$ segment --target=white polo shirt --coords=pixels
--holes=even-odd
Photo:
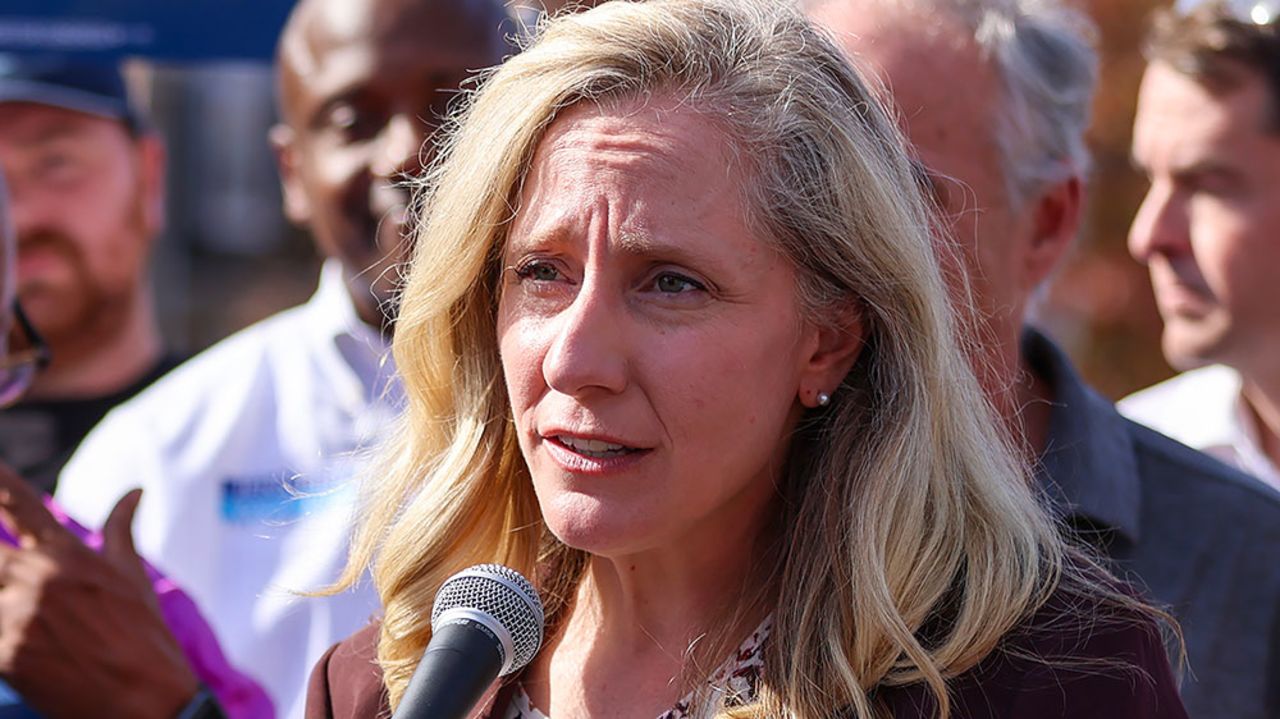
[[[71,514],[90,526],[100,526],[119,497],[134,486],[145,488],[133,529],[140,552],[181,585],[200,605],[232,662],[265,685],[280,717],[302,717],[308,672],[327,647],[363,626],[377,610],[377,598],[366,580],[355,590],[324,598],[299,597],[296,592],[317,590],[334,580],[345,563],[356,472],[402,403],[386,342],[358,318],[336,262],[325,265],[317,293],[304,305],[277,314],[226,339],[170,373],[137,397],[113,410],[85,440],[61,474],[56,497]]]
[[[1261,449],[1256,419],[1243,398],[1241,377],[1234,369],[1221,365],[1213,365],[1183,373],[1126,397],[1117,404],[1118,409],[1132,420],[1150,427],[1189,446],[1204,452],[1257,478],[1280,492],[1280,470]]]

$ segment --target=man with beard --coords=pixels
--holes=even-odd
[[[974,344],[987,388],[1024,445],[1046,499],[1071,531],[1102,553],[1119,576],[1133,581],[1152,601],[1168,607],[1181,624],[1190,669],[1181,687],[1190,716],[1258,719],[1280,716],[1280,537],[1280,498],[1257,482],[1204,455],[1120,416],[1112,404],[1085,384],[1062,351],[1027,323],[1027,305],[1069,248],[1080,219],[1088,157],[1084,139],[1097,70],[1087,20],[1054,0],[812,0],[811,11],[866,68],[884,79],[949,227],[947,254],[965,279],[963,299],[974,303],[979,321]]]
[[[112,509],[101,533],[89,532],[65,515],[47,496],[43,498],[8,466],[0,461],[0,718],[21,719],[33,718],[32,708],[49,718],[103,716],[269,719],[274,713],[264,690],[227,663],[212,632],[190,597],[138,557],[129,531],[139,493],[126,494]],[[47,366],[47,345],[31,325],[16,294],[16,251],[4,178],[0,172],[0,410],[16,403]]]
[[[73,515],[96,526],[119,496],[138,484],[147,489],[135,524],[138,547],[193,595],[204,609],[232,660],[266,685],[282,716],[301,716],[307,670],[327,647],[362,626],[377,607],[369,587],[322,598],[301,598],[294,592],[321,589],[335,579],[346,558],[348,527],[361,451],[378,441],[401,401],[388,353],[395,268],[407,249],[401,237],[409,197],[402,181],[420,172],[432,146],[424,143],[471,72],[502,62],[511,25],[501,0],[302,0],[287,22],[278,51],[282,124],[271,132],[281,169],[285,211],[291,219],[308,227],[326,261],[318,291],[309,302],[250,327],[194,358],[143,394],[112,412],[84,443],[63,473],[57,497]]]
[[[52,362],[40,374],[21,403],[0,414],[0,457],[43,492],[53,492],[59,471],[88,431],[114,406],[133,396],[177,363],[165,355],[147,275],[149,250],[162,225],[165,152],[160,138],[147,130],[129,105],[121,76],[114,66],[87,65],[64,59],[0,55],[0,167],[8,178],[12,199],[12,220],[18,236],[17,283],[24,308],[52,347]]]

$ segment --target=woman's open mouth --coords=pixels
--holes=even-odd
[[[582,456],[594,459],[607,459],[625,456],[641,450],[621,444],[607,442],[602,440],[582,438],[565,435],[557,435],[546,438]]]

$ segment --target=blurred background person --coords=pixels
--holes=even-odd
[[[89,532],[68,517],[46,496],[42,505],[40,493],[0,461],[0,646],[0,715],[6,719],[75,718],[88,716],[267,719],[275,715],[264,690],[227,663],[215,638],[194,603],[178,587],[143,562],[134,549],[130,527],[139,496],[127,494],[112,510],[101,533]],[[46,366],[47,347],[28,322],[17,294],[16,268],[17,254],[2,172],[0,175],[0,410],[17,402]]]
[[[1044,334],[1027,324],[1027,309],[1036,290],[1049,279],[1073,240],[1079,223],[1089,159],[1084,140],[1094,88],[1096,61],[1087,20],[1064,4],[1034,0],[818,0],[810,4],[812,17],[831,29],[854,57],[883,78],[949,224],[947,236],[955,244],[970,297],[982,315],[980,367],[985,368],[984,383],[1037,467],[1038,485],[1072,532],[1110,556],[1113,568],[1173,611],[1181,623],[1191,669],[1182,686],[1189,712],[1196,717],[1271,717],[1280,712],[1280,565],[1280,501],[1244,476],[1210,458],[1121,417],[1110,403],[1085,384],[1063,352]]]
[[[793,5],[766,0],[612,2],[551,23],[534,46],[508,61],[480,91],[429,186],[394,343],[409,402],[380,468],[368,475],[371,496],[345,580],[373,569],[385,605],[382,622],[339,645],[313,673],[311,718],[370,716],[380,703],[397,705],[430,637],[430,601],[447,576],[475,562],[505,563],[534,578],[548,607],[547,646],[493,701],[490,717],[1184,717],[1163,649],[1142,608],[1116,594],[1069,552],[1035,498],[1025,469],[959,346],[969,308],[950,304],[919,180],[894,123],[830,40],[818,34]],[[375,646],[381,677],[367,669]]]
[[[1280,239],[1280,0],[1234,0],[1230,2],[1180,2],[1178,8],[1158,15],[1147,44],[1148,65],[1141,87],[1133,141],[1133,161],[1150,179],[1150,188],[1134,220],[1129,243],[1131,254],[1149,269],[1152,287],[1164,322],[1162,345],[1168,363],[1186,373],[1129,397],[1119,405],[1131,417],[1236,466],[1280,491]]]
[[[53,492],[60,469],[90,429],[113,407],[142,390],[178,362],[166,353],[157,322],[148,271],[148,259],[163,222],[165,152],[161,139],[147,128],[131,106],[118,67],[45,55],[32,56],[0,55],[0,167],[7,176],[11,195],[11,220],[18,236],[17,289],[30,320],[50,344],[53,359],[34,381],[22,402],[0,413],[0,457],[43,492]]]
[[[350,500],[347,481],[361,461],[361,450],[377,442],[401,402],[386,351],[394,313],[393,293],[409,199],[403,181],[419,172],[433,149],[425,142],[464,82],[474,72],[503,61],[510,21],[501,0],[302,0],[289,18],[278,48],[281,124],[271,132],[278,154],[286,215],[309,230],[325,263],[317,292],[309,302],[253,325],[194,358],[155,387],[113,412],[89,438],[63,473],[58,495],[71,513],[92,526],[101,522],[116,499],[134,485],[146,488],[136,527],[139,547],[201,602],[230,657],[266,684],[283,716],[299,715],[307,669],[327,646],[365,623],[378,604],[367,586],[331,598],[301,599],[291,592],[317,589],[333,581],[346,554]]]

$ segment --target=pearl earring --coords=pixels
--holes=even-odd
[[[828,406],[831,400],[831,396],[825,392],[819,392],[816,399],[818,407],[824,407]]]

